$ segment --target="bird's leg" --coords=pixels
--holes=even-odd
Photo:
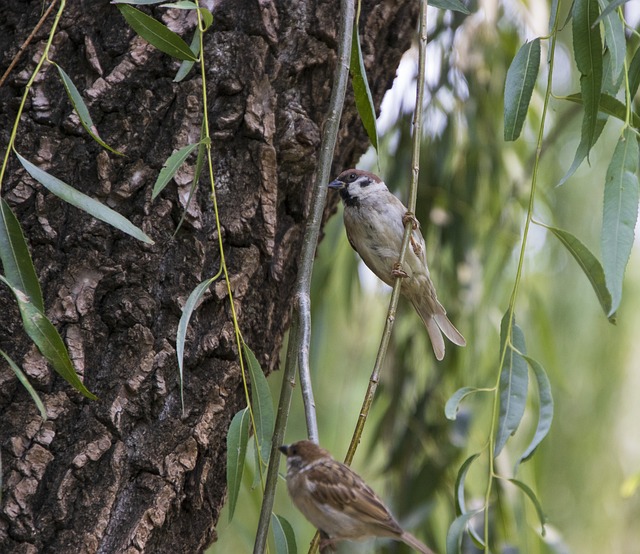
[[[335,543],[336,541],[330,538],[327,534],[320,530],[320,538],[319,549],[322,554],[326,552],[333,552],[336,550]]]
[[[416,218],[414,213],[410,211],[407,211],[404,215],[402,219],[402,222],[405,227],[408,222],[411,222],[412,226],[412,229],[415,230],[419,229],[420,224]]]
[[[409,278],[409,275],[403,270],[402,265],[398,262],[396,262],[393,266],[391,273],[392,278]]]

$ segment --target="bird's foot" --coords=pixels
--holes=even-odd
[[[402,265],[398,262],[396,262],[393,267],[391,272],[391,276],[394,278],[409,278],[409,275],[403,270]]]
[[[414,213],[410,211],[407,211],[404,215],[402,219],[402,222],[405,227],[408,222],[411,222],[412,227],[413,231],[419,229],[420,224],[416,218]]]

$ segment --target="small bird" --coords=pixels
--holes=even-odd
[[[401,541],[422,554],[434,554],[431,550],[412,535],[402,529],[387,508],[370,487],[351,468],[335,460],[328,451],[307,439],[288,445],[279,446],[280,451],[287,456],[287,487],[294,504],[311,523],[318,528],[321,536],[320,549],[333,548],[334,544],[342,540],[358,540],[370,537],[386,537]]]
[[[402,277],[401,293],[410,301],[425,324],[437,360],[442,360],[445,353],[443,334],[456,345],[465,346],[467,342],[447,317],[445,309],[438,300],[427,264],[425,242],[416,219],[395,195],[390,192],[384,182],[376,175],[363,170],[347,169],[327,186],[339,190],[344,206],[344,222],[349,243],[373,273],[389,286],[393,286],[395,278]],[[399,267],[398,260],[406,221],[412,221],[413,228],[403,267]]]

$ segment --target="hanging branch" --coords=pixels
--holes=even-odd
[[[262,554],[265,549],[277,482],[280,455],[278,448],[283,442],[295,379],[296,365],[300,370],[300,378],[309,438],[318,443],[318,433],[309,367],[310,322],[310,287],[313,264],[327,192],[326,185],[329,181],[331,168],[348,80],[352,33],[355,12],[353,0],[341,0],[341,13],[338,37],[338,58],[334,74],[334,84],[331,95],[328,115],[323,135],[318,166],[315,177],[310,213],[304,235],[294,299],[292,323],[290,330],[285,366],[270,455],[264,494],[253,554]]]

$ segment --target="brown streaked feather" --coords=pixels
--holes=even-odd
[[[356,518],[365,523],[376,526],[393,536],[400,535],[403,531],[385,506],[372,489],[356,474],[348,467],[334,460],[325,460],[316,464],[306,472],[306,476],[312,486],[312,496],[319,502],[330,506]]]

